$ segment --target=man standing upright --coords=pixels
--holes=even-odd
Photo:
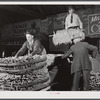
[[[92,53],[92,57],[95,58],[98,52],[98,48],[97,47],[87,43],[88,42],[81,42],[81,37],[74,37],[73,41],[74,43],[75,44],[71,46],[69,50],[69,51],[62,56],[62,60],[63,59],[67,57],[71,54],[73,54],[73,61],[71,67],[71,74],[73,74],[73,80],[72,91],[79,91],[79,86],[81,74],[83,77],[83,89],[84,91],[88,91],[89,90],[89,86],[90,72],[92,69],[91,61],[90,60],[89,55],[89,51],[93,52]]]
[[[70,5],[68,9],[69,13],[65,20],[65,29],[67,29],[69,34],[72,40],[74,36],[78,36],[81,37],[82,40],[85,39],[85,34],[83,32],[83,24],[80,19],[78,15],[74,13],[74,10],[72,6],[71,7]]]

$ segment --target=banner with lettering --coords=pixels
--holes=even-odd
[[[38,27],[41,28],[40,20],[29,20],[31,21],[20,22],[22,23],[17,23],[12,25],[12,30],[13,34],[11,35],[18,37],[19,35],[20,37],[25,35],[24,34],[24,33],[29,30],[31,29],[33,24],[35,24],[37,25],[34,25],[33,29],[34,28]]]
[[[88,33],[89,35],[100,34],[100,14],[91,14],[93,15],[89,15],[88,18]]]
[[[41,29],[41,24],[40,19],[35,19],[37,20],[32,20],[23,22],[19,22],[19,23],[4,25],[6,26],[2,27],[1,32],[1,37],[2,39],[13,38],[20,37],[24,37],[24,33],[29,30],[32,29],[33,25],[35,29],[36,27],[37,29],[37,27]]]
[[[18,37],[19,35],[20,37],[25,35],[23,34],[29,29],[29,25],[28,22],[23,22],[21,23],[13,24],[12,27],[12,32],[13,32],[12,36]]]

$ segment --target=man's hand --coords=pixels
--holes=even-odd
[[[32,58],[32,54],[28,54],[28,55],[23,58],[26,60]]]

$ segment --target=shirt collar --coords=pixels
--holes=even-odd
[[[30,45],[32,45],[34,41],[33,39],[32,42],[29,42]]]
[[[73,13],[68,15],[70,15],[70,16],[75,14]]]

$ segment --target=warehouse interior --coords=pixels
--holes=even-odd
[[[36,28],[37,32],[39,32],[39,38],[42,45],[46,48],[47,52],[47,54],[62,54],[66,51],[65,50],[69,49],[69,44],[67,45],[63,44],[56,46],[52,43],[52,39],[53,31],[61,30],[64,29],[64,25],[65,17],[66,17],[68,12],[68,8],[70,5],[39,5],[41,4],[33,5],[23,5],[19,4],[21,5],[0,5],[0,47],[1,45],[0,52],[0,58],[9,57],[14,56],[15,54],[19,49],[22,45],[26,39],[24,35],[23,34],[27,29],[23,32],[23,30],[19,30],[22,28],[23,29],[27,27],[25,25],[31,23],[31,27],[34,28]],[[61,57],[57,56],[59,57],[56,57],[53,63],[48,69],[51,76],[53,76],[52,82],[50,85],[51,85],[51,91],[69,91],[71,90],[73,75],[71,75],[71,63],[69,63],[66,59],[62,60],[61,61]],[[86,41],[91,44],[97,46],[100,53],[100,34],[93,34],[89,33],[88,28],[88,16],[92,15],[93,14],[99,14],[100,10],[100,6],[98,5],[72,5],[75,11],[75,13],[78,13],[83,23],[84,27],[84,32],[86,35],[85,41]],[[43,29],[42,32],[40,31],[39,26],[36,27],[37,22],[48,21],[49,19],[51,24],[47,26],[47,29],[44,33]],[[81,80],[80,86],[80,90],[83,90],[82,85],[83,87],[83,80]],[[58,24],[60,24],[63,26],[56,27],[56,25],[53,25],[58,21],[57,25]],[[74,59],[71,57],[68,58],[72,61]],[[52,73],[52,71],[54,71],[54,76]],[[63,24],[61,23],[60,22],[60,21],[63,22]],[[17,25],[18,23],[18,27]],[[22,23],[22,27],[21,25]]]

